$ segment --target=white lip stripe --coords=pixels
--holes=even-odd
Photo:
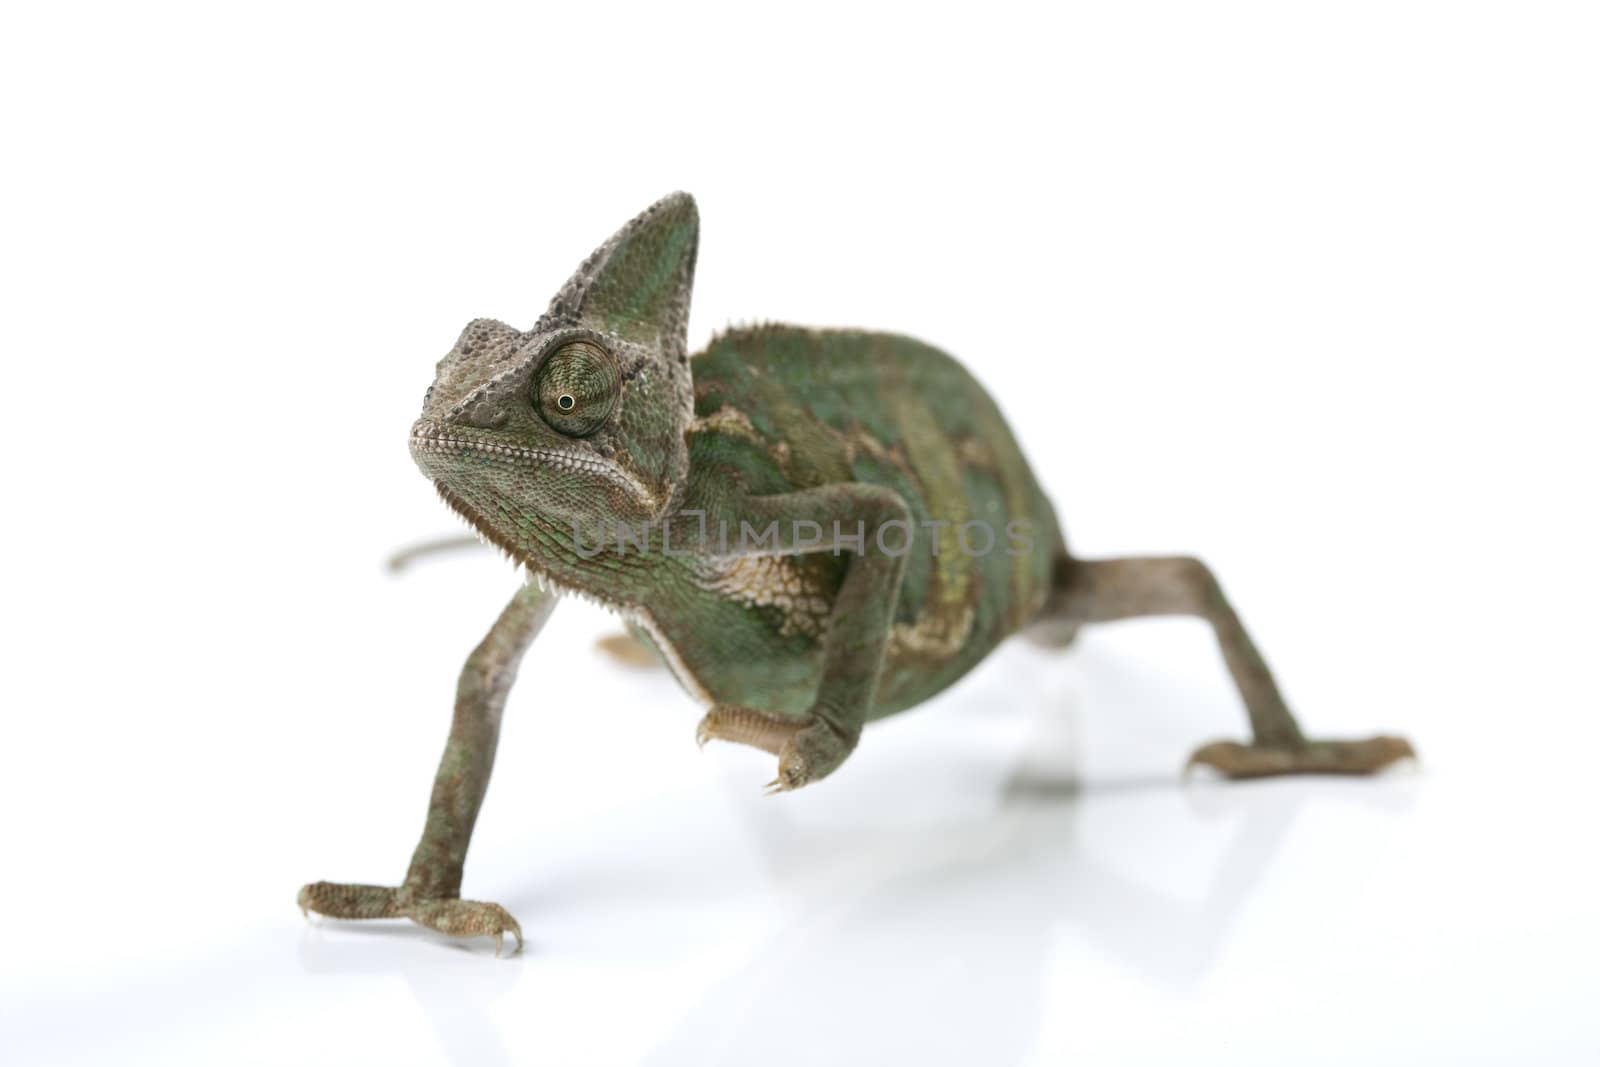
[[[439,432],[422,431],[411,434],[410,445],[413,451],[463,452],[530,462],[564,469],[596,474],[609,479],[652,507],[656,498],[637,478],[617,465],[584,454],[503,444],[457,437]]]

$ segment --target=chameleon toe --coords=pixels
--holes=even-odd
[[[1402,737],[1378,736],[1360,740],[1308,741],[1298,745],[1243,744],[1227,741],[1212,742],[1196,750],[1189,759],[1186,770],[1206,765],[1231,779],[1238,779],[1301,774],[1367,775],[1380,771],[1402,760],[1416,758],[1415,748]]]
[[[374,885],[333,883],[324,881],[307,884],[300,889],[296,900],[300,910],[308,917],[313,913],[332,918],[361,920],[398,917],[402,914],[403,906],[399,889]]]
[[[523,949],[523,938],[519,923],[504,907],[493,903],[453,899],[416,900],[406,911],[406,916],[417,923],[455,938],[483,936],[495,937],[497,957],[501,954],[505,934],[510,933],[515,939],[514,956]]]
[[[782,716],[738,705],[718,704],[707,711],[697,728],[695,741],[702,747],[711,740],[721,740],[750,746],[778,756],[786,744],[809,724],[810,720]]]

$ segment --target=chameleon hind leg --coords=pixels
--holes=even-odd
[[[397,887],[316,882],[302,887],[298,899],[301,910],[344,919],[405,918],[454,937],[494,936],[498,956],[507,932],[515,938],[517,951],[523,946],[519,924],[501,905],[460,899],[463,866],[470,838],[488,785],[504,707],[522,657],[554,608],[557,597],[530,582],[519,589],[484,639],[469,656],[460,674],[450,735],[435,779],[424,830],[403,883]]]
[[[1252,736],[1248,744],[1222,740],[1202,746],[1191,756],[1189,766],[1207,765],[1234,779],[1299,773],[1368,774],[1415,754],[1407,740],[1389,735],[1357,740],[1308,740],[1286,705],[1271,672],[1209,568],[1199,560],[1186,557],[1148,557],[1088,561],[1063,557],[1057,565],[1054,587],[1040,622],[1067,631],[1076,625],[1152,616],[1190,615],[1209,621],[1247,712]]]

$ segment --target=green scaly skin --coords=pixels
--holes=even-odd
[[[728,331],[691,359],[685,339],[699,228],[693,199],[676,193],[648,208],[587,258],[529,332],[486,319],[471,322],[439,367],[411,436],[412,456],[449,506],[526,570],[529,577],[463,669],[449,738],[421,840],[400,887],[312,883],[299,892],[302,909],[340,918],[405,917],[454,936],[522,934],[503,907],[459,898],[465,852],[490,776],[501,713],[520,660],[562,594],[584,595],[619,613],[707,709],[696,736],[756,745],[779,757],[771,792],[789,791],[825,778],[847,759],[867,722],[918,705],[958,680],[1004,639],[1023,630],[1046,645],[1066,645],[1082,624],[1151,615],[1190,614],[1210,621],[1252,724],[1252,742],[1204,745],[1192,759],[1236,778],[1300,772],[1369,773],[1413,753],[1405,740],[1307,741],[1287,709],[1268,669],[1207,567],[1189,557],[1081,560],[1068,553],[1053,511],[994,401],[956,361],[923,343],[895,335],[773,326]],[[648,531],[616,546],[617,524]]]

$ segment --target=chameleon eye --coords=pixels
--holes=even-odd
[[[614,358],[603,348],[591,341],[579,340],[562,345],[546,359],[538,371],[534,385],[533,402],[546,422],[560,433],[575,437],[587,436],[597,430],[611,414],[620,390],[620,377]]]

